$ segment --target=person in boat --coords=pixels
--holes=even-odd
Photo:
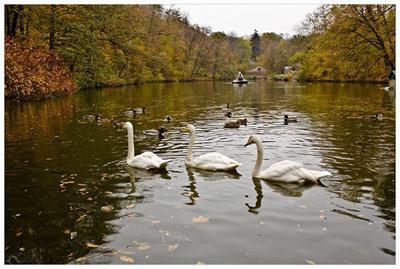
[[[242,81],[244,79],[242,74],[239,70],[239,73],[237,79],[238,81]]]

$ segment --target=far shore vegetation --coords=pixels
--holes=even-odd
[[[323,5],[305,17],[297,34],[290,37],[280,33],[249,33],[249,37],[239,37],[234,33],[212,32],[209,28],[191,23],[181,11],[159,5],[5,5],[5,98],[21,100],[39,99],[74,93],[80,89],[107,86],[118,86],[148,82],[208,80],[232,80],[240,70],[246,75],[246,71],[261,67],[265,77],[269,79],[290,69],[285,75],[288,80],[313,81],[387,82],[389,73],[395,69],[395,5],[382,4],[378,5]]]

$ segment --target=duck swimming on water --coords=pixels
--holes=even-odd
[[[229,120],[231,121],[226,121],[224,124],[224,128],[239,128],[241,124],[240,123],[238,120]]]
[[[172,117],[168,115],[167,115],[165,119],[169,124],[170,122],[171,120],[172,122]]]
[[[158,135],[160,139],[165,137],[167,130],[165,127],[161,126],[158,130],[152,129],[143,131],[143,135],[144,134],[148,136],[156,136]]]
[[[290,122],[297,122],[297,116],[288,116],[286,113],[284,116],[284,124],[288,124]]]

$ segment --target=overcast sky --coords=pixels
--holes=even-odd
[[[306,4],[291,5],[287,4],[283,5],[274,5],[270,4],[260,5],[239,4],[233,5],[223,4],[207,5],[205,4],[201,5],[189,4],[185,5],[181,4],[175,4],[174,7],[189,15],[189,19],[191,23],[196,23],[202,26],[210,26],[213,32],[220,31],[227,33],[234,32],[239,36],[248,36],[252,34],[256,28],[259,33],[267,32],[286,33],[291,35],[296,34],[296,29],[308,13],[313,11],[319,6]],[[171,5],[165,5],[168,7]]]

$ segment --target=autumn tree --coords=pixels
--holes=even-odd
[[[291,57],[291,61],[301,64],[301,78],[311,80],[378,81],[385,81],[389,72],[395,65],[395,5],[323,5],[314,12],[308,15],[303,24],[303,31],[309,41],[309,46],[303,50],[297,52]]]

